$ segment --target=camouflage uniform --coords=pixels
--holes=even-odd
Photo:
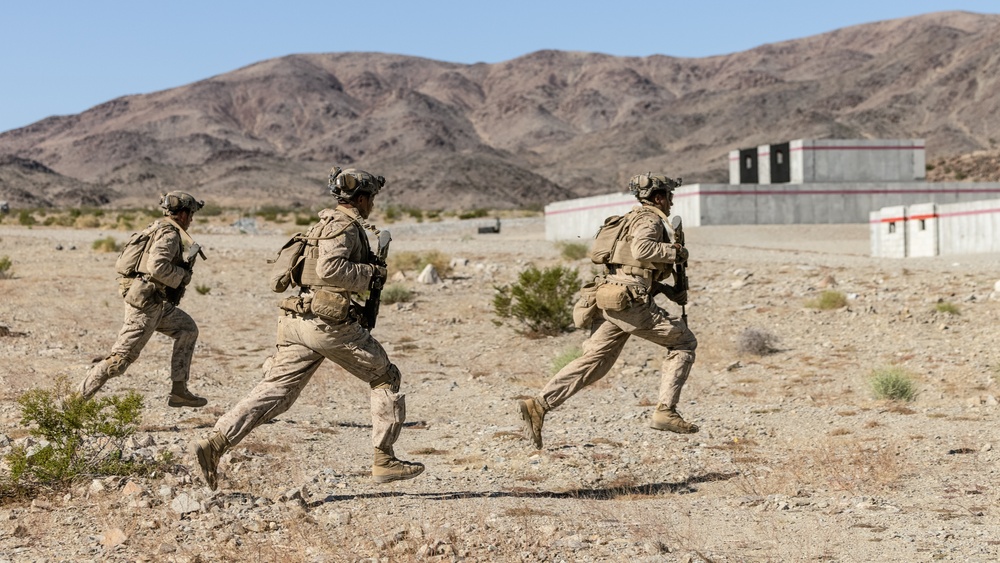
[[[217,421],[212,437],[198,443],[195,450],[209,486],[215,490],[217,465],[222,453],[241,441],[255,428],[289,409],[322,362],[329,359],[371,386],[372,442],[375,449],[373,476],[379,483],[414,477],[423,470],[422,464],[403,462],[395,458],[393,447],[405,420],[405,396],[399,393],[401,377],[399,370],[389,359],[384,348],[359,321],[356,306],[351,304],[350,295],[367,290],[375,272],[363,219],[356,209],[341,205],[334,210],[325,209],[320,212],[320,222],[307,233],[308,239],[319,240],[315,262],[308,259],[307,247],[300,295],[282,301],[283,316],[278,321],[276,353],[265,362],[265,376],[249,394]],[[330,291],[345,297],[349,306],[343,319],[322,318],[313,312],[311,305],[321,291]]]
[[[591,334],[582,346],[583,354],[565,366],[548,382],[537,396],[518,402],[529,435],[538,449],[542,447],[541,429],[545,414],[563,403],[579,391],[603,378],[615,363],[629,338],[634,335],[668,349],[661,367],[662,373],[657,406],[653,414],[652,428],[687,433],[698,431],[698,427],[683,420],[676,411],[681,392],[695,359],[696,338],[681,318],[673,317],[655,303],[653,296],[659,291],[682,304],[686,302],[686,295],[674,291],[672,286],[661,283],[674,276],[673,264],[686,261],[686,250],[681,251],[673,244],[666,225],[668,215],[654,205],[641,205],[634,208],[625,219],[631,222],[624,240],[620,238],[618,246],[628,246],[622,252],[631,259],[618,263],[609,263],[605,284],[615,284],[627,288],[628,302],[622,310],[603,309],[591,325]]]
[[[144,259],[144,270],[148,271],[146,277],[156,285],[157,293],[140,308],[127,303],[124,322],[110,355],[93,366],[78,387],[78,391],[86,398],[90,398],[110,379],[124,374],[128,367],[138,359],[141,351],[155,331],[167,335],[174,340],[171,358],[171,380],[176,384],[185,384],[189,379],[191,362],[198,335],[198,327],[190,316],[166,298],[166,288],[176,289],[190,283],[191,273],[184,264],[181,227],[168,217],[155,221],[147,252],[149,256]],[[124,297],[134,279],[122,278],[121,283],[121,292]]]
[[[399,370],[389,359],[382,345],[353,317],[336,324],[328,322],[309,312],[299,313],[286,310],[278,322],[276,352],[268,361],[264,379],[243,399],[216,422],[215,430],[225,436],[230,446],[236,445],[254,428],[286,411],[295,401],[313,374],[326,358],[372,386],[373,416],[380,415],[373,422],[373,446],[378,447],[391,447],[397,437],[405,415],[402,395],[398,394],[400,378]],[[319,241],[319,256],[316,267],[318,276],[349,292],[361,292],[367,289],[374,267],[368,263],[370,250],[366,235],[356,223],[336,238]],[[307,236],[321,238],[327,237],[354,222],[361,223],[362,219],[354,209],[340,207],[321,211],[319,228],[311,229]],[[307,302],[313,293],[313,289],[304,289],[299,296]],[[377,407],[385,402],[399,406],[386,409]]]

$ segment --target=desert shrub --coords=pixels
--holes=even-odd
[[[898,367],[874,369],[869,378],[869,383],[876,398],[881,399],[910,402],[916,397],[916,387],[912,379],[906,371]]]
[[[557,244],[561,255],[565,260],[576,261],[582,259],[588,256],[589,250],[589,246],[584,243],[561,242]]]
[[[0,257],[0,279],[6,279],[12,277],[13,273],[11,269],[13,263],[8,256],[4,255],[5,256]]]
[[[101,475],[118,475],[143,474],[160,467],[161,461],[126,458],[124,454],[125,444],[137,429],[141,421],[143,397],[132,390],[124,396],[113,395],[86,401],[79,394],[71,393],[66,378],[59,378],[53,390],[37,389],[26,392],[17,399],[21,414],[21,425],[29,428],[29,435],[37,440],[31,445],[23,444],[15,445],[5,457],[10,473],[8,486],[12,489],[45,486],[49,487],[69,482],[77,478]]]
[[[459,219],[469,219],[485,217],[488,215],[488,211],[484,209],[476,209],[474,210],[460,213],[458,216]]]
[[[413,296],[412,292],[402,284],[389,284],[383,288],[381,296],[381,303],[390,304],[400,302],[409,302]]]
[[[387,261],[389,273],[393,273],[399,271],[421,271],[429,264],[433,265],[440,276],[445,277],[451,273],[451,257],[437,250],[432,250],[423,254],[410,251],[406,251],[397,253],[390,253]]]
[[[205,204],[199,211],[198,209],[197,215],[203,217],[208,217],[219,216],[223,214],[223,210],[220,206],[212,204]]]
[[[36,224],[37,222],[35,218],[31,212],[27,210],[21,210],[18,215],[18,221],[20,225],[25,226],[31,226]]]
[[[494,312],[501,318],[513,318],[525,327],[524,333],[528,335],[553,335],[573,328],[572,311],[575,294],[579,291],[581,284],[576,269],[558,266],[539,270],[535,265],[530,265],[518,275],[518,281],[509,286],[495,287],[496,292],[493,301]]]
[[[751,354],[759,356],[770,354],[776,351],[776,346],[779,340],[777,336],[765,330],[754,328],[747,328],[740,334],[738,342],[738,352],[741,354]]]
[[[550,372],[554,375],[560,371],[565,366],[582,355],[582,350],[579,346],[575,346],[562,351],[561,353],[554,358],[550,367]]]
[[[279,221],[279,218],[285,216],[290,212],[288,209],[271,205],[266,205],[258,209],[254,214],[255,215],[271,222],[275,222]]]
[[[960,311],[957,305],[942,300],[935,303],[935,311],[943,313],[953,315],[959,315]]]
[[[306,216],[300,215],[295,215],[295,225],[304,226],[311,225],[314,221],[312,217],[307,215]]]
[[[210,293],[211,289],[211,287],[207,285],[201,284],[197,284],[195,288],[198,294],[203,295]]]
[[[402,208],[406,214],[418,222],[423,222],[423,211],[419,209],[415,208],[407,207]]]
[[[112,253],[119,252],[121,248],[113,237],[108,236],[95,240],[92,244],[92,249],[98,252],[108,252]]]
[[[81,215],[75,218],[74,223],[74,228],[87,229],[99,228],[101,224],[99,217],[95,215],[85,214],[86,215]]]
[[[831,290],[825,290],[815,299],[807,301],[806,306],[810,308],[814,308],[822,310],[829,310],[841,308],[847,306],[847,298],[842,292]]]
[[[401,216],[401,212],[398,206],[394,205],[389,205],[384,208],[383,213],[383,218],[386,223],[392,223],[398,220]]]

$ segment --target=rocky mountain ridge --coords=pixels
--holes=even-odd
[[[326,173],[330,165],[357,166],[388,177],[386,196],[394,203],[426,209],[516,208],[543,205],[551,201],[614,191],[636,170],[664,170],[693,182],[726,182],[725,157],[731,149],[802,138],[926,138],[929,163],[981,151],[998,155],[996,132],[1000,127],[1000,98],[994,96],[1000,74],[1000,15],[945,12],[856,26],[722,56],[688,59],[657,55],[639,58],[577,52],[541,51],[498,64],[456,64],[400,55],[360,53],[294,55],[268,60],[177,88],[115,99],[75,115],[52,117],[0,135],[0,198],[22,206],[147,204],[165,190],[184,188],[220,205],[310,205],[324,201]],[[996,179],[997,169],[987,167],[966,179]]]

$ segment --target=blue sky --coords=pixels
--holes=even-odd
[[[370,51],[404,54],[460,63],[501,62],[541,49],[597,52],[623,56],[668,55],[682,57],[699,57],[736,52],[765,44],[808,36],[852,25],[947,10],[1000,14],[1000,1],[842,0],[838,2],[716,1],[711,0],[505,1],[303,1],[265,2],[254,0],[175,0],[163,2],[88,0],[0,0],[0,132],[24,126],[49,116],[76,113],[122,95],[151,92],[176,87],[260,61],[295,53]]]

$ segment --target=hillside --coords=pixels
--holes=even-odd
[[[657,56],[631,58],[579,52],[539,51],[504,63],[463,65],[397,55],[360,53],[294,55],[265,61],[177,88],[115,99],[75,115],[52,117],[0,135],[0,197],[18,205],[147,204],[163,191],[182,188],[222,205],[311,204],[322,201],[329,165],[358,166],[387,176],[387,196],[395,203],[427,209],[514,208],[615,190],[636,170],[660,169],[697,183],[726,181],[725,156],[731,149],[798,138],[925,138],[930,162],[996,148],[1000,117],[1000,55],[1000,16],[947,12],[862,25],[728,55],[696,59]],[[981,173],[997,177],[995,167]]]

